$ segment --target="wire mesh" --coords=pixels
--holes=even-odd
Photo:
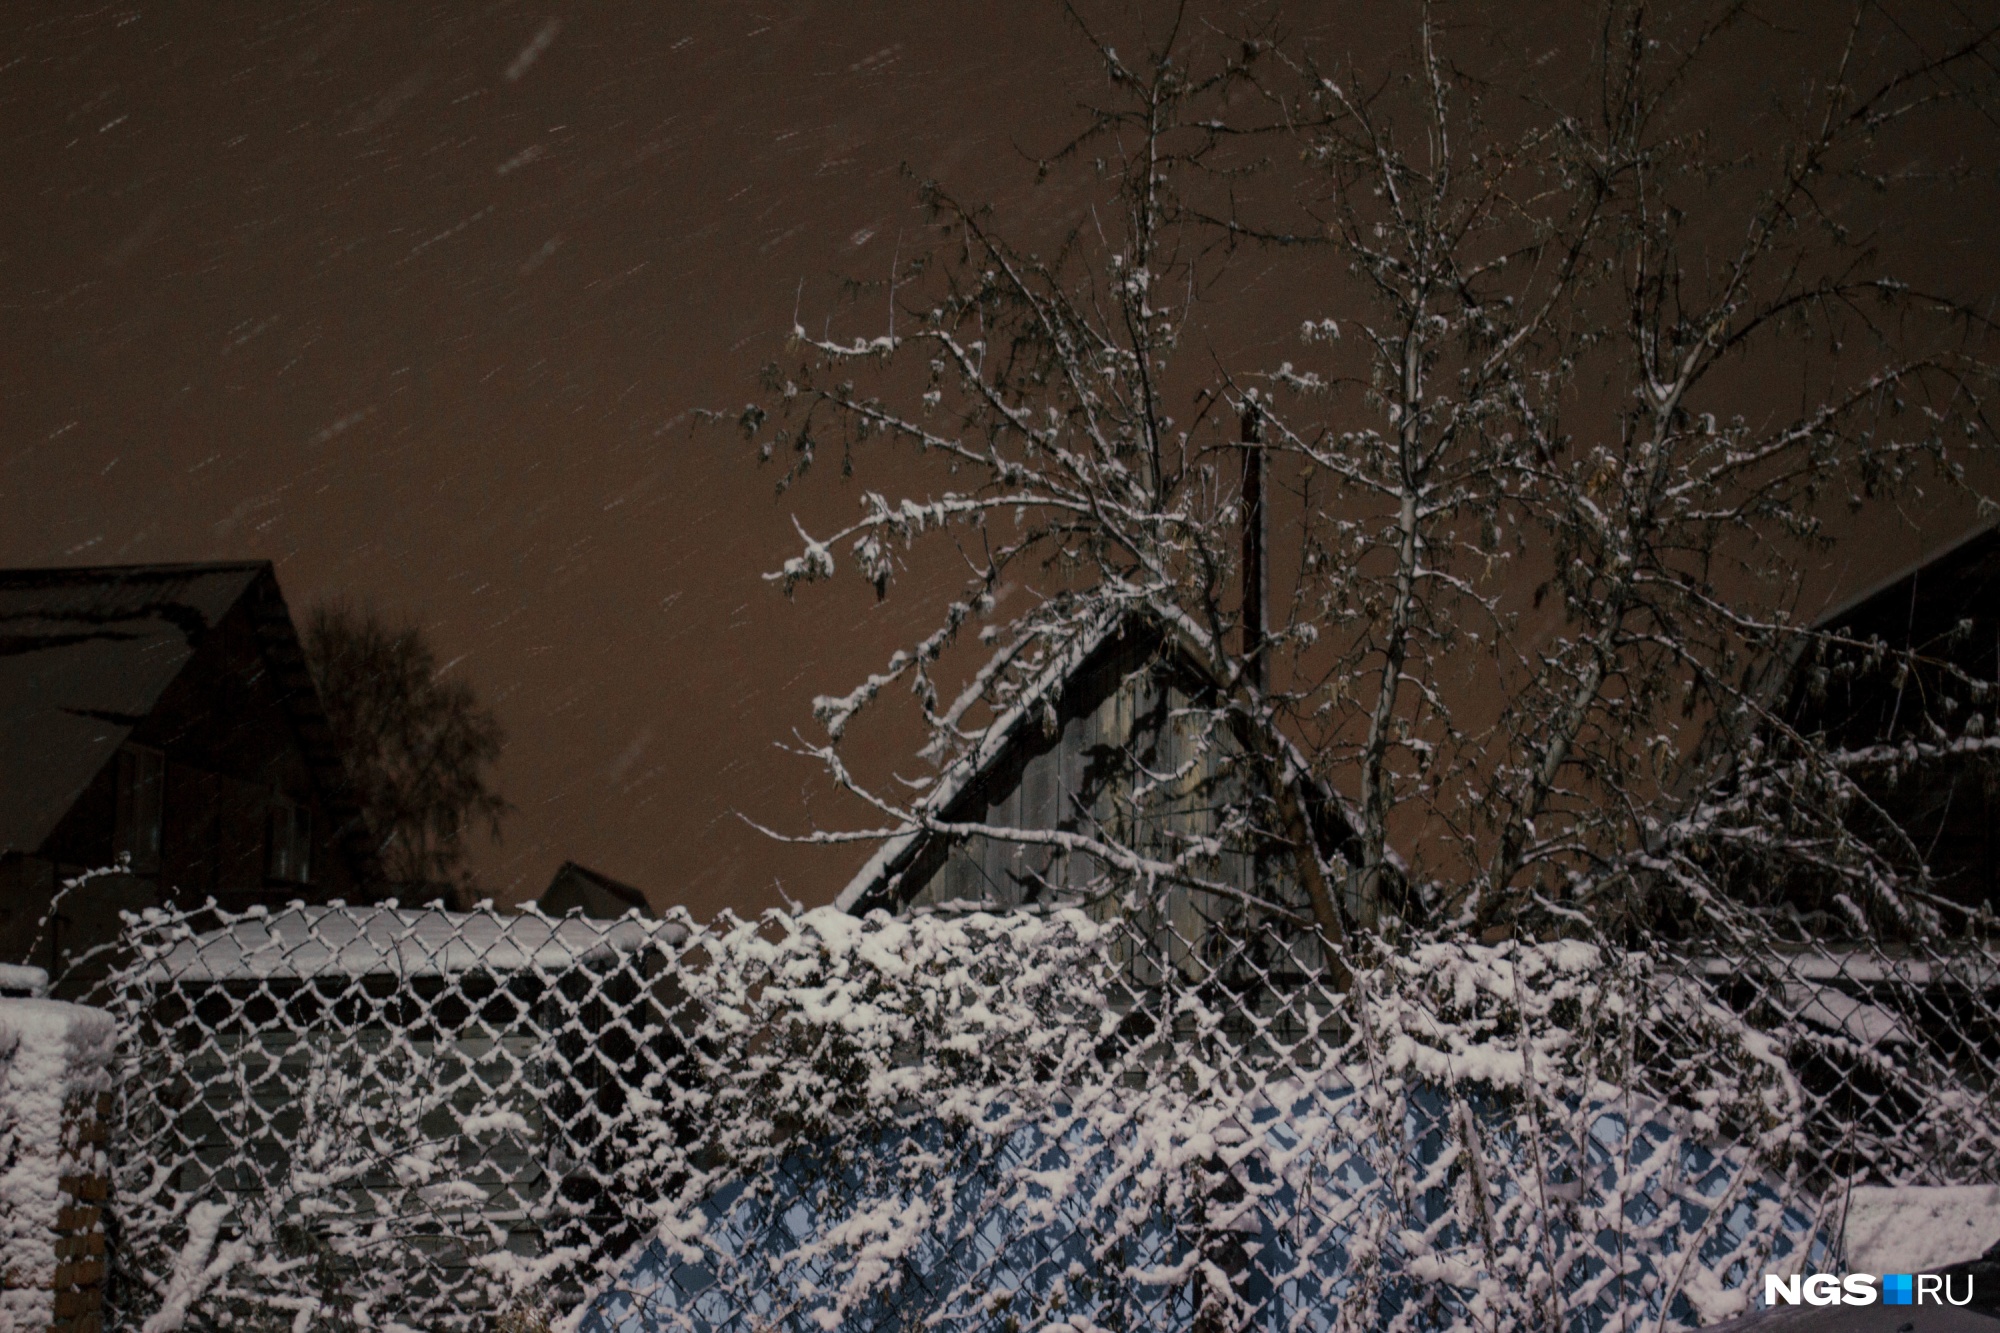
[[[595,1329],[1377,1329],[1688,1326],[1734,1311],[1767,1268],[1833,1265],[1845,1184],[2000,1182],[2000,966],[1983,943],[1614,950],[1583,943],[1352,943],[1331,975],[1315,942],[1260,926],[1200,940],[1069,912],[850,917],[828,910],[713,923],[297,906],[276,913],[154,912],[133,923],[103,1000],[117,1018],[125,1067],[117,1134],[114,1317],[134,1327],[525,1328],[541,1320]]]

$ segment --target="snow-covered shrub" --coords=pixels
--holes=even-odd
[[[1105,962],[1119,924],[1094,924],[1079,914],[854,919],[825,911],[742,924],[702,942],[703,961],[681,976],[692,1028],[684,1067],[663,1070],[651,1088],[654,1132],[628,1158],[635,1198],[652,1196],[658,1237],[617,1271],[585,1317],[589,1328],[1587,1328],[1626,1327],[1665,1311],[1670,1327],[1742,1308],[1749,1277],[1809,1239],[1819,1218],[1794,1159],[1802,1102],[1781,1054],[1698,987],[1676,983],[1649,959],[1567,942],[1538,946],[1445,943],[1356,955],[1350,992],[1272,987],[1257,995],[1179,981],[1146,995]]]
[[[106,1014],[83,1006],[37,998],[0,998],[0,1333],[47,1329],[53,1321],[59,1238],[62,1212],[80,1203],[65,1181],[103,1178],[108,1171],[101,1146],[82,1140],[81,1129],[97,1119],[100,1098],[112,1090],[112,1023]]]

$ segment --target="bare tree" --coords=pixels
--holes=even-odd
[[[1967,485],[1963,460],[1989,436],[1993,325],[1973,306],[1901,279],[1878,234],[1913,175],[1888,166],[1904,137],[1991,115],[2000,29],[1950,12],[1854,5],[1822,69],[1774,100],[1756,144],[1717,144],[1694,91],[1733,45],[1763,32],[1748,5],[1698,5],[1668,14],[1616,1],[1602,6],[1588,70],[1514,87],[1467,72],[1479,45],[1414,11],[1408,59],[1381,73],[1328,65],[1261,28],[1197,42],[1177,24],[1135,62],[1077,18],[1103,59],[1113,98],[1050,169],[1096,167],[1104,197],[1049,259],[1021,253],[983,213],[929,188],[942,251],[897,279],[891,324],[873,337],[796,336],[806,354],[743,419],[794,481],[824,451],[910,450],[951,470],[952,489],[904,498],[865,492],[858,520],[805,546],[771,577],[787,590],[833,574],[842,548],[883,595],[911,545],[952,540],[971,575],[939,625],[849,695],[817,703],[828,736],[808,750],[882,817],[874,828],[808,833],[810,841],[868,840],[918,828],[1083,849],[1128,884],[1230,890],[1211,870],[1227,841],[1289,847],[1312,921],[1326,938],[1402,921],[1483,934],[1678,927],[1811,878],[1863,929],[1932,929],[1945,906],[1909,868],[1852,832],[1853,763],[1785,722],[1772,665],[1845,648],[1795,617],[1804,557],[1827,543],[1827,515]],[[1200,738],[1252,772],[1218,837],[1166,849],[1113,835],[950,823],[929,800],[858,776],[840,751],[849,722],[894,683],[909,684],[940,758],[967,753],[1036,676],[1106,620],[1138,611],[1171,628],[1219,685]],[[1304,321],[1300,364],[1188,367],[1196,307],[1231,280],[1230,254],[1248,246],[1283,248],[1346,304]],[[1250,415],[1303,535],[1267,635],[1240,624],[1236,414]],[[1302,813],[1315,779],[1348,796],[1355,836],[1333,855],[1307,834]],[[977,621],[999,652],[948,705],[939,685],[948,648]],[[993,591],[1014,579],[1042,595],[1011,618],[994,613]],[[1200,388],[1187,421],[1168,406],[1191,383]]]
[[[331,602],[313,608],[302,641],[330,723],[390,880],[407,892],[444,893],[461,907],[471,902],[475,887],[466,866],[468,834],[481,825],[497,840],[508,804],[492,786],[491,769],[503,749],[504,732],[497,716],[465,680],[444,678],[431,646],[417,626],[392,624],[375,610]]]

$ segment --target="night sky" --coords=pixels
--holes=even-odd
[[[697,409],[741,407],[794,319],[829,307],[840,275],[880,278],[922,228],[908,171],[1045,222],[1078,206],[1069,185],[1035,185],[1029,154],[1054,148],[1102,79],[1089,52],[1044,4],[589,3],[585,4],[11,5],[0,16],[0,560],[10,565],[271,558],[296,614],[327,595],[369,600],[422,623],[447,661],[498,706],[511,738],[498,783],[519,810],[475,863],[485,889],[506,901],[536,894],[568,857],[698,911],[776,903],[775,878],[798,900],[827,901],[865,853],[782,848],[745,827],[732,812],[796,827],[814,769],[773,746],[807,722],[811,695],[848,689],[925,610],[923,592],[879,606],[857,582],[789,604],[758,577],[788,555],[795,509],[807,523],[850,514],[855,490],[829,482],[779,498],[736,432],[694,426]],[[1868,552],[1887,569],[1944,535],[1913,519]],[[1991,251],[1991,217],[1969,239]]]

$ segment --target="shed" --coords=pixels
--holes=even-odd
[[[180,1163],[167,1198],[223,1201],[239,1219],[269,1213],[291,1227],[385,1225],[407,1229],[416,1240],[398,1250],[402,1262],[429,1262],[421,1278],[442,1294],[467,1279],[472,1259],[496,1245],[523,1256],[545,1255],[578,1237],[624,1243],[617,1227],[630,1212],[610,1198],[617,1167],[612,1127],[632,1094],[674,1049],[665,1009],[654,992],[660,959],[686,939],[680,924],[405,907],[295,904],[221,919],[210,929],[164,914],[141,926],[139,960],[117,997],[152,1052],[126,1096],[152,1140],[120,1145],[142,1175],[147,1161]],[[438,1214],[424,1182],[404,1187],[397,1162],[430,1160],[438,1177],[476,1185],[478,1199]],[[381,1158],[348,1162],[345,1176],[326,1163],[343,1152]]]
[[[1140,612],[1106,620],[1059,653],[985,731],[975,748],[943,769],[916,807],[939,822],[1067,831],[1107,828],[1129,844],[1167,852],[1193,838],[1220,843],[1209,877],[1240,892],[1227,894],[1172,885],[1137,924],[1158,944],[1157,956],[1190,965],[1224,935],[1267,934],[1274,921],[1245,904],[1254,897],[1283,906],[1294,920],[1310,912],[1286,853],[1228,837],[1220,827],[1219,807],[1241,799],[1250,777],[1236,741],[1225,732],[1194,743],[1204,714],[1213,712],[1218,686],[1178,633]],[[887,840],[838,895],[835,904],[851,912],[973,909],[1011,910],[1077,904],[1104,918],[1125,906],[1102,890],[1106,869],[1087,853],[981,836],[960,837],[915,827]],[[1338,858],[1352,828],[1340,797],[1324,784],[1307,779],[1307,810],[1322,859]],[[1288,749],[1284,758],[1303,774],[1304,760]]]

